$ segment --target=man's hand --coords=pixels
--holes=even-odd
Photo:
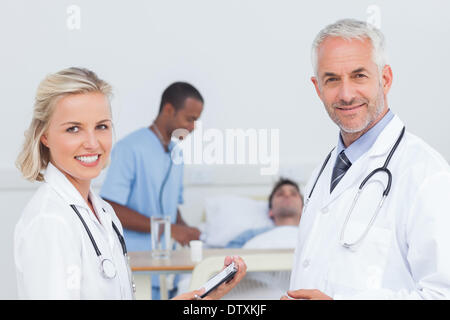
[[[200,236],[200,232],[199,229],[191,227],[181,225],[177,224],[172,224],[171,227],[171,232],[172,238],[173,238],[183,246],[188,245],[191,240],[198,240]]]
[[[315,289],[298,289],[300,290],[291,291],[287,291],[288,296],[283,296],[282,295],[281,300],[329,300],[333,300],[333,299],[319,290]]]

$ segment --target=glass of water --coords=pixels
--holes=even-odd
[[[158,216],[154,217],[150,217],[151,223],[151,239],[152,257],[156,259],[167,259],[170,257],[171,243],[171,223],[169,217],[163,217]]]

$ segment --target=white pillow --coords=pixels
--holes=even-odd
[[[268,205],[267,201],[258,201],[246,197],[231,195],[209,197],[205,201],[206,221],[202,227],[203,234],[201,238],[208,247],[225,247],[226,244],[245,230],[273,226],[273,222],[268,215]]]

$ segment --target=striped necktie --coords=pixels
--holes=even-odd
[[[330,194],[351,166],[351,162],[349,160],[346,156],[343,149],[339,155],[338,155],[332,174],[332,178],[330,188]]]

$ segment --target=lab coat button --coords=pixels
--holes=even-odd
[[[303,261],[303,267],[306,268],[310,265],[310,261],[307,259]]]
[[[324,214],[328,213],[329,211],[328,207],[323,207],[325,208],[322,208],[321,212]]]

